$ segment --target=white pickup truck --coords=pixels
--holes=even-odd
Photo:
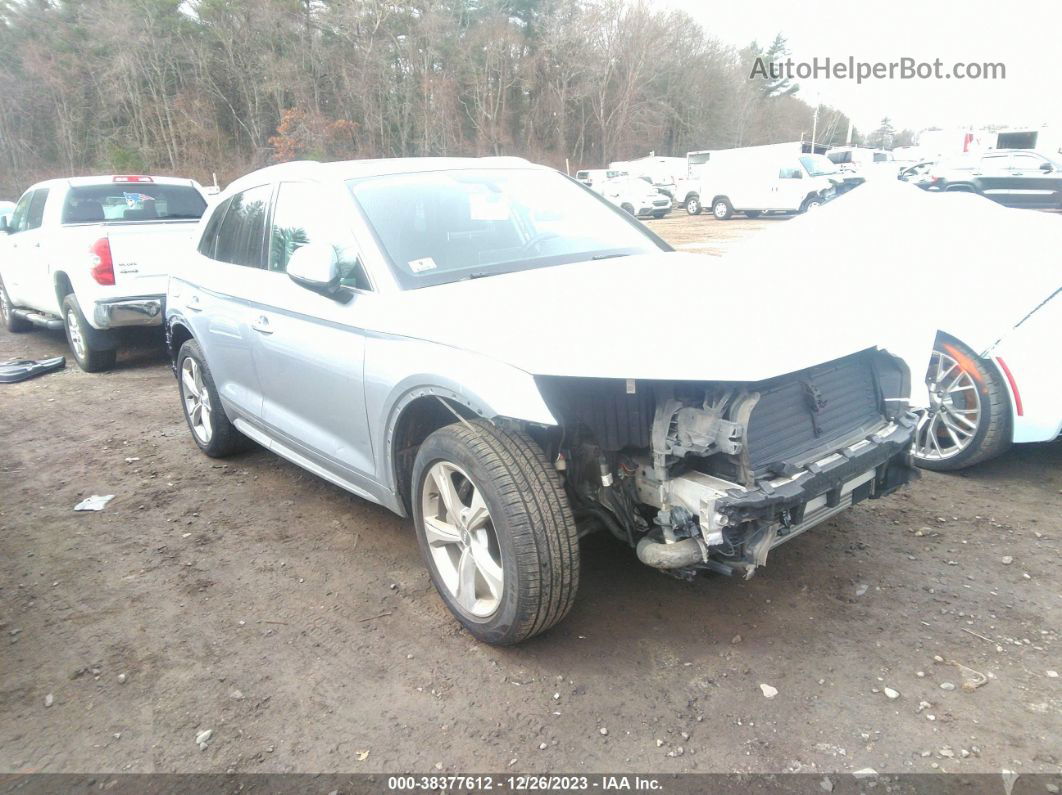
[[[35,326],[54,329],[64,328],[77,364],[88,373],[110,369],[114,365],[119,340],[115,328],[162,325],[164,302],[172,257],[187,246],[207,203],[202,187],[194,180],[134,175],[117,175],[50,180],[31,186],[19,200],[10,218],[0,220],[0,317],[8,331],[23,332]]]

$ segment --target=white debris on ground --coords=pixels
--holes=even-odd
[[[73,511],[102,511],[115,495],[93,495],[84,499],[74,507]]]

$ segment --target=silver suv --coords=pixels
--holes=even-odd
[[[245,436],[333,483],[404,516],[412,515],[423,557],[442,599],[474,636],[489,643],[515,643],[551,627],[570,610],[579,583],[579,537],[601,529],[631,548],[642,562],[683,578],[704,570],[751,575],[771,549],[863,499],[882,496],[908,481],[915,418],[906,409],[909,368],[875,344],[878,326],[861,334],[821,334],[813,325],[792,325],[783,307],[806,306],[815,294],[786,289],[772,310],[770,294],[738,273],[722,273],[714,258],[676,253],[635,219],[559,173],[515,159],[428,159],[321,164],[293,163],[256,172],[231,184],[201,223],[197,249],[172,281],[167,298],[167,335],[186,418],[196,444],[210,457],[231,454]],[[724,283],[727,301],[754,295],[760,332],[776,337],[771,344],[750,345],[742,311],[695,330],[675,315],[688,295],[707,311]],[[785,325],[770,332],[770,317]]]

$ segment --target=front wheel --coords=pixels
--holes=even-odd
[[[752,219],[756,219],[761,215],[761,211],[757,210],[749,210],[744,213],[747,218]]]
[[[820,197],[808,197],[801,206],[800,212],[805,213],[813,209],[820,207],[823,203]]]
[[[98,339],[102,333],[96,331],[89,326],[73,294],[69,294],[63,299],[62,306],[64,325],[69,346],[79,367],[86,372],[100,372],[112,369],[116,361],[117,352],[114,347],[101,348]]]
[[[685,205],[686,212],[692,216],[701,214],[702,208],[699,197],[694,195],[687,198]]]
[[[418,451],[413,471],[413,512],[418,543],[435,587],[453,615],[477,640],[496,645],[512,645],[549,629],[567,614],[574,600],[579,580],[579,547],[575,523],[559,477],[535,442],[522,431],[506,429],[478,420],[444,427],[429,435]]]
[[[997,456],[1010,446],[1012,435],[1009,393],[1000,372],[989,362],[980,358],[966,345],[948,335],[938,334],[926,378],[930,402],[928,410],[922,415],[917,429],[914,453],[916,463],[923,468],[941,471],[958,470]]]

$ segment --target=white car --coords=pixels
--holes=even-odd
[[[342,488],[412,519],[426,567],[445,604],[474,637],[490,643],[515,643],[550,628],[570,610],[579,584],[579,536],[601,529],[647,564],[686,579],[703,570],[749,575],[766,562],[769,551],[861,500],[885,496],[908,481],[915,416],[907,410],[908,366],[883,344],[888,333],[873,312],[835,314],[815,278],[822,267],[790,268],[767,283],[755,271],[723,268],[716,259],[675,252],[646,227],[553,170],[512,158],[425,159],[285,164],[257,171],[230,184],[202,220],[196,245],[171,280],[166,302],[168,344],[191,440],[209,457],[233,453],[243,435]],[[872,300],[891,279],[884,273],[854,298]]]
[[[125,327],[162,325],[163,301],[172,257],[190,246],[190,236],[207,205],[201,188],[194,180],[134,175],[54,179],[33,185],[21,197],[10,218],[0,224],[0,319],[9,331],[22,332],[36,327],[65,329],[72,353],[81,369],[92,372],[109,369],[115,362],[119,339],[114,330]]]
[[[911,335],[904,359],[913,363],[912,405],[920,415],[914,458],[922,468],[955,471],[997,456],[1013,443],[1050,442],[1062,434],[1062,371],[1058,349],[1062,334],[1062,277],[1057,254],[1062,234],[1062,215],[1003,207],[971,193],[931,194],[901,180],[872,181],[840,201],[746,242],[722,261],[734,268],[760,268],[765,281],[785,275],[795,259],[818,256],[821,263],[816,279],[822,290],[837,294],[836,313],[858,315],[877,307],[893,306],[896,314],[887,324],[892,331]],[[844,255],[829,263],[817,253],[824,239]],[[885,272],[892,278],[872,289]],[[924,348],[919,357],[912,350],[917,344]]]
[[[670,213],[672,206],[671,198],[657,190],[652,183],[644,179],[628,177],[619,177],[598,183],[594,189],[601,194],[604,198],[632,215],[639,217],[651,217],[659,219]]]

